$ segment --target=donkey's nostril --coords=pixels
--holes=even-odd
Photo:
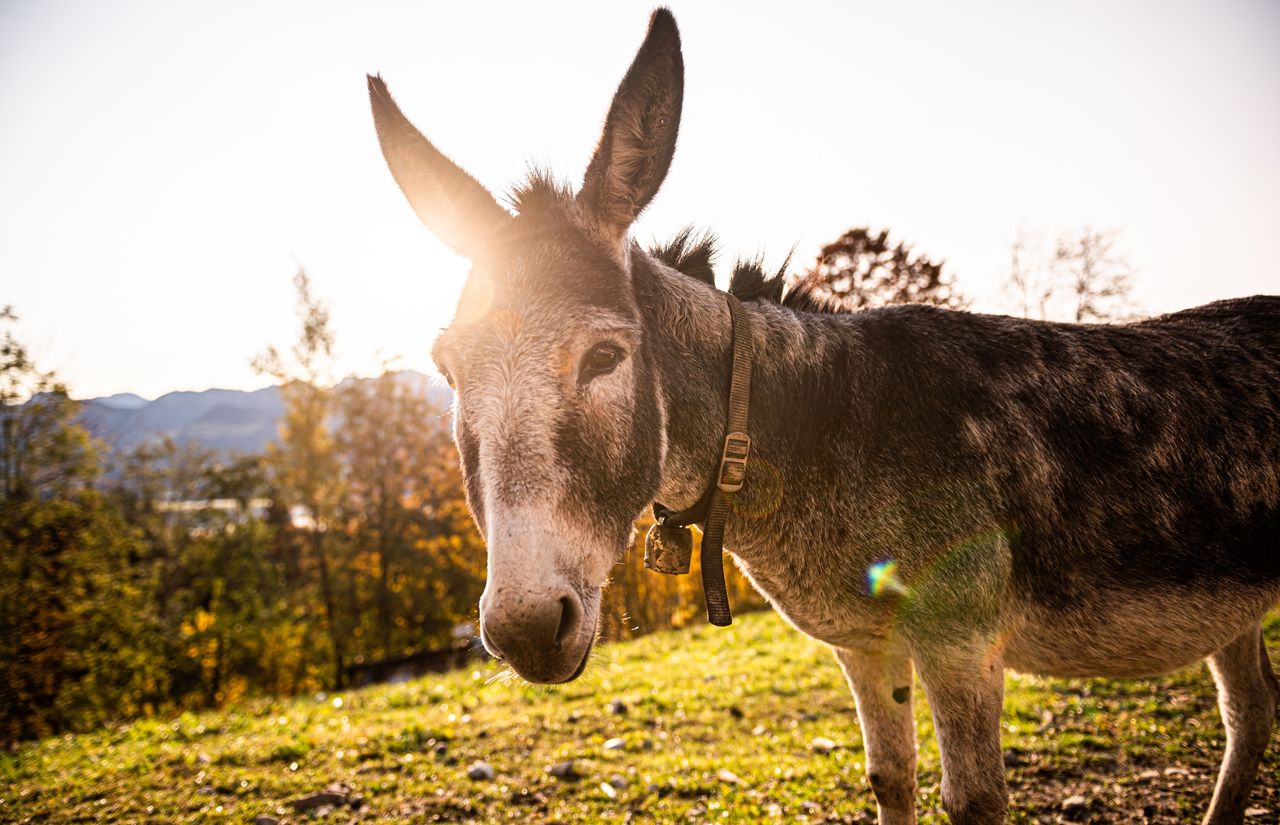
[[[578,624],[579,616],[579,610],[576,600],[564,595],[559,601],[561,609],[559,624],[555,636],[555,642],[557,646],[561,645],[564,641],[572,636]]]

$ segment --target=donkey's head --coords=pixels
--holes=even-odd
[[[402,114],[379,77],[368,81],[381,148],[397,182],[428,229],[473,263],[453,323],[438,338],[432,356],[455,390],[454,435],[461,454],[469,507],[488,544],[488,579],[480,604],[482,637],[487,648],[532,682],[562,682],[581,674],[597,631],[601,589],[610,570],[631,544],[633,522],[657,493],[664,454],[664,423],[655,374],[631,280],[629,227],[663,182],[673,154],[681,111],[683,70],[678,31],[669,11],[656,11],[645,40],[617,92],[580,191],[572,194],[537,176],[514,193],[515,216],[505,209],[477,182],[440,153]]]

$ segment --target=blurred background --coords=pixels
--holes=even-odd
[[[145,715],[397,677],[459,662],[473,635],[485,556],[466,512],[448,427],[449,392],[426,357],[435,334],[448,322],[468,267],[420,226],[386,171],[369,117],[364,74],[380,71],[409,117],[446,152],[498,194],[536,165],[579,181],[614,89],[643,35],[651,3],[86,3],[17,1],[0,4],[0,283],[1,326],[0,739],[24,738]],[[665,241],[688,224],[717,233],[726,263],[738,255],[776,268],[791,251],[794,277],[815,279],[856,307],[913,301],[1067,321],[1116,322],[1223,298],[1277,290],[1274,238],[1280,210],[1280,6],[1260,1],[1027,4],[982,0],[960,6],[922,3],[672,4],[684,38],[687,83],[681,141],[666,186],[635,229],[642,243]],[[700,619],[697,579],[644,575],[636,551],[619,570],[604,611],[612,639]],[[735,606],[759,604],[747,584],[732,579]]]

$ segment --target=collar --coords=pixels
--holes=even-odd
[[[668,575],[689,573],[692,547],[690,525],[699,524],[703,534],[700,553],[700,563],[708,621],[713,625],[727,626],[733,621],[726,590],[723,566],[723,539],[730,501],[744,484],[751,448],[748,425],[753,348],[753,321],[737,297],[726,293],[732,328],[732,362],[726,426],[720,461],[715,477],[697,503],[684,511],[674,511],[657,502],[653,506],[655,522],[646,536],[645,567]]]

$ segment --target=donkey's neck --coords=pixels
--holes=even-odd
[[[732,325],[724,294],[651,258],[634,247],[631,266],[648,340],[664,421],[665,442],[659,500],[669,507],[684,509],[699,501],[715,473],[727,414],[727,391],[731,365]]]
[[[746,483],[728,523],[728,546],[741,557],[751,555],[754,546],[766,547],[782,538],[777,532],[788,519],[778,518],[785,506],[794,516],[831,498],[829,485],[824,497],[819,490],[838,470],[832,465],[857,456],[834,455],[827,430],[856,421],[857,392],[850,391],[861,373],[859,334],[851,316],[801,314],[772,304],[752,303],[745,306],[754,319],[752,396],[749,432],[754,445]],[[652,345],[666,422],[666,450],[658,499],[671,508],[686,508],[698,500],[715,478],[726,425],[728,387],[732,364],[732,326],[724,294],[645,256],[633,261],[642,312],[646,313],[646,329],[654,330]]]

